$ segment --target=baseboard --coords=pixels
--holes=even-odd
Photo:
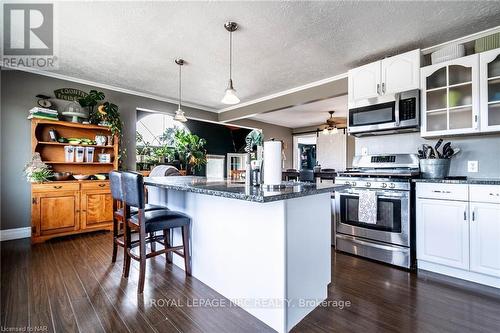
[[[464,280],[488,286],[495,288],[500,288],[500,278],[495,277],[455,268],[429,262],[418,260],[418,267],[419,271],[421,270],[428,271],[440,274],[446,275],[453,278]]]
[[[23,227],[25,228],[20,228],[10,229],[0,230],[0,241],[5,241],[24,238],[28,238],[31,237],[31,228],[29,227]]]

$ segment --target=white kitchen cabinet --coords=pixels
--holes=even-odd
[[[500,289],[500,185],[470,184],[416,183],[416,214],[417,262],[418,268],[495,287]]]
[[[421,136],[425,137],[442,136],[473,133],[479,132],[479,101],[479,54],[472,55],[421,68],[421,111],[422,115]]]
[[[395,56],[383,59],[381,62],[381,94],[391,94],[414,89],[419,89],[420,85],[420,59],[421,57],[419,49],[411,51]]]
[[[348,71],[348,90],[349,100],[354,101],[380,96],[381,66],[380,61],[377,61]]]
[[[426,199],[418,198],[417,201],[417,259],[462,269],[469,269],[469,246],[468,202],[459,201]]]
[[[480,53],[480,95],[481,117],[481,132],[489,132],[500,131],[500,48]]]
[[[366,99],[387,95],[414,89],[419,89],[420,85],[420,49],[412,51],[391,57],[349,70],[348,75],[348,96],[350,108],[360,106],[366,105]]]
[[[500,204],[482,203],[476,203],[472,202],[470,208],[471,212],[470,233],[470,270],[474,272],[500,277]]]

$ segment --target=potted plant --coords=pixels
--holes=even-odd
[[[27,178],[28,182],[37,183],[41,183],[49,180],[53,177],[53,173],[51,169],[46,164],[42,162],[40,154],[37,152],[35,152],[32,157],[32,160],[28,163],[26,165],[23,170]]]
[[[177,130],[174,136],[175,144],[179,157],[180,162],[181,160],[181,165],[184,164],[188,173],[191,171],[199,172],[206,163],[206,151],[204,148],[206,144],[206,140],[188,132],[184,130]]]
[[[92,123],[97,124],[99,121],[98,117],[95,112],[95,106],[105,98],[105,97],[104,93],[96,90],[92,90],[84,97],[80,98],[77,100],[80,105],[81,106],[88,109],[89,113],[89,122]]]

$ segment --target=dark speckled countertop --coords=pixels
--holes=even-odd
[[[168,177],[149,177],[144,179],[145,185],[158,187],[175,190],[184,191],[249,201],[260,202],[269,202],[331,192],[349,187],[345,185],[326,183],[312,183],[284,182],[285,188],[273,190],[268,190],[263,187],[254,187],[246,188],[244,183],[238,183],[228,180],[211,180],[204,177],[190,176],[172,176]]]
[[[472,184],[495,185],[500,185],[500,178],[468,178],[466,179],[413,179],[414,182],[435,183],[458,184]]]

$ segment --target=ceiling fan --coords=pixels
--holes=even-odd
[[[326,135],[333,134],[337,134],[339,129],[341,128],[345,128],[346,126],[346,118],[344,117],[333,117],[333,115],[335,111],[329,111],[328,113],[330,114],[330,118],[328,118],[323,126],[325,127],[321,130],[318,127],[317,132],[317,133],[321,132],[321,133]]]

